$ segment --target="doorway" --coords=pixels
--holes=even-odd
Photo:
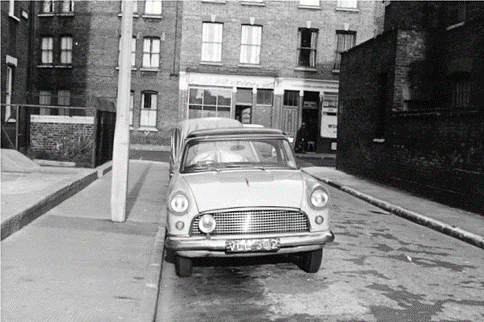
[[[306,124],[307,134],[307,142],[304,148],[305,152],[315,152],[317,148],[319,128],[319,92],[308,92],[304,91],[303,104],[301,122]]]

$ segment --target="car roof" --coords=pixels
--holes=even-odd
[[[216,117],[209,117],[205,118],[189,119],[179,122],[177,126],[181,134],[182,138],[186,138],[189,134],[195,131],[205,129],[223,128],[236,127],[243,127],[242,123],[237,120],[228,118]]]
[[[210,129],[198,130],[191,133],[187,136],[187,139],[194,138],[224,136],[272,136],[285,137],[284,132],[278,129],[275,129],[259,127],[254,128],[252,127],[241,127],[239,128],[224,128]]]

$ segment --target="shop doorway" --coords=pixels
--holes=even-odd
[[[319,112],[319,92],[305,92],[304,93],[302,111],[301,121],[306,124],[307,134],[307,143],[305,144],[304,151],[307,152],[315,152],[317,148],[318,141],[319,125],[319,121],[320,117]]]

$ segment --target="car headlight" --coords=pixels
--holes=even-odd
[[[204,233],[210,233],[214,231],[216,227],[216,222],[213,216],[206,214],[201,217],[199,223],[199,229]]]
[[[310,205],[314,207],[315,208],[320,209],[324,207],[327,203],[329,199],[329,195],[328,194],[325,190],[318,188],[316,188],[311,194],[309,200],[310,198]]]
[[[170,207],[173,213],[177,214],[178,215],[182,215],[186,213],[189,207],[189,203],[188,199],[185,195],[181,193],[177,193],[171,198],[170,203]]]

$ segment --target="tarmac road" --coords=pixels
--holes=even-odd
[[[282,257],[242,260],[203,259],[195,262],[193,275],[189,278],[180,278],[176,276],[172,260],[169,255],[164,258],[157,321],[169,322],[176,321],[358,321],[484,321],[484,250],[393,215],[336,189],[330,188],[332,199],[332,227],[337,239],[325,248],[322,269],[316,274],[303,273],[289,258]]]

